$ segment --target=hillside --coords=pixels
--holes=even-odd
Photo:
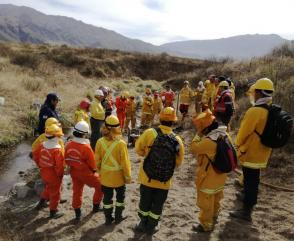
[[[184,41],[169,43],[160,46],[164,49],[164,50],[175,55],[180,56],[184,56],[194,58],[225,57],[229,57],[239,59],[249,58],[263,56],[269,53],[276,47],[278,47],[287,41],[279,36],[274,34],[270,35],[261,35],[257,34],[255,35],[245,35],[219,39],[211,40],[198,40]]]
[[[55,16],[47,15],[28,7],[19,7],[8,4],[0,4],[0,40],[22,42],[39,44],[42,43],[66,44],[75,46],[79,46],[100,48],[117,49],[126,51],[153,52],[159,52],[157,47],[139,40],[131,39],[124,36],[113,31],[87,24],[69,17]]]
[[[8,4],[0,4],[0,40],[10,42],[18,42],[38,44],[42,44],[47,43],[60,45],[65,44],[72,46],[113,49],[125,51],[147,53],[158,53],[165,52],[169,54],[184,57],[204,59],[214,57],[231,57],[237,59],[242,58],[259,57],[269,53],[274,48],[288,40],[286,40],[277,35],[244,35],[227,38],[212,40],[194,40],[169,43],[160,46],[156,46],[136,39],[132,39],[110,30],[100,27],[93,26],[68,17],[47,15],[28,7],[21,7]]]

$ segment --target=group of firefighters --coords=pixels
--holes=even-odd
[[[49,200],[50,218],[59,218],[64,214],[58,211],[61,193],[62,179],[67,170],[71,176],[73,192],[72,205],[75,212],[75,218],[78,222],[81,218],[82,197],[84,185],[94,188],[93,203],[93,212],[98,212],[102,207],[105,215],[105,224],[119,223],[125,219],[123,212],[125,206],[126,184],[131,183],[131,164],[126,143],[122,136],[123,130],[130,127],[135,128],[136,105],[134,96],[124,92],[113,101],[110,90],[104,87],[96,90],[93,101],[83,100],[75,114],[75,124],[73,132],[73,138],[65,145],[62,139],[63,133],[56,109],[59,99],[57,95],[52,93],[48,95],[46,100],[40,111],[39,136],[33,144],[32,148],[33,158],[39,168],[45,188],[35,209],[45,208]],[[198,232],[212,231],[220,211],[220,202],[223,197],[223,191],[227,177],[227,173],[220,173],[214,169],[210,162],[216,154],[216,141],[221,134],[229,136],[228,129],[231,118],[234,112],[234,83],[228,78],[211,75],[204,83],[200,81],[195,92],[189,86],[189,82],[185,81],[184,86],[180,92],[180,108],[183,118],[187,115],[190,104],[195,100],[195,110],[197,114],[193,120],[197,133],[190,146],[191,151],[197,159],[196,176],[197,205],[200,209],[199,216],[199,224],[192,228]],[[238,132],[235,143],[243,170],[244,180],[243,209],[229,213],[233,217],[250,221],[253,208],[257,202],[260,169],[265,168],[271,153],[271,149],[262,145],[255,130],[261,133],[265,126],[268,111],[258,105],[271,103],[274,87],[271,80],[263,77],[250,87],[248,93],[254,101],[254,106],[246,112]],[[151,126],[157,114],[160,122],[159,128],[162,135],[174,135],[178,145],[175,161],[175,167],[180,166],[184,158],[184,146],[180,137],[175,135],[172,128],[177,122],[177,114],[174,107],[175,93],[171,90],[170,86],[166,86],[166,90],[160,93],[156,91],[152,94],[151,88],[147,88],[143,100],[141,119],[141,125]],[[160,218],[171,184],[172,178],[166,182],[150,179],[145,172],[143,159],[139,170],[140,198],[138,214],[141,222],[134,228],[138,231],[152,234],[157,231]],[[136,142],[135,147],[136,153],[143,158],[147,157],[158,134],[154,128],[147,128]],[[112,114],[114,105],[116,109],[116,115]],[[90,141],[86,138],[90,135]]]

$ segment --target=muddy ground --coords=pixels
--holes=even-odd
[[[260,185],[260,191],[259,202],[254,212],[252,224],[242,221],[230,218],[228,212],[240,207],[241,203],[237,201],[235,195],[238,189],[234,184],[237,174],[231,174],[225,189],[225,197],[222,203],[223,209],[213,232],[202,234],[195,233],[191,229],[192,225],[197,222],[198,209],[195,204],[196,199],[194,180],[195,165],[196,161],[187,151],[184,163],[180,169],[176,171],[173,186],[170,191],[163,213],[159,232],[152,237],[135,233],[133,229],[139,220],[136,213],[138,205],[139,195],[137,180],[139,161],[133,149],[129,149],[132,162],[134,184],[127,185],[126,212],[130,217],[118,225],[104,226],[104,220],[103,213],[91,214],[91,198],[93,191],[87,188],[84,190],[83,219],[78,225],[73,222],[74,213],[71,207],[71,191],[70,178],[66,176],[62,196],[69,201],[58,208],[67,215],[57,220],[48,219],[48,209],[37,212],[33,210],[37,197],[29,198],[25,200],[10,199],[2,204],[1,213],[0,240],[22,240],[26,241],[61,240],[65,241],[76,240],[84,241],[105,240],[153,240],[164,241],[169,240],[226,241],[275,241],[294,240],[294,195],[290,192],[285,192]],[[193,134],[189,130],[181,133],[187,147],[191,140]]]

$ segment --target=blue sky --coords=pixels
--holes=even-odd
[[[81,1],[63,0],[0,0],[0,3],[8,3],[32,7],[47,14],[69,16],[90,24],[116,31],[128,37],[140,39],[155,44],[160,44],[173,41],[196,39],[212,39],[226,37],[243,34],[253,34],[257,33],[264,34],[276,33],[287,39],[294,39],[294,30],[293,26],[294,22],[293,12],[294,6],[294,0],[85,0]]]

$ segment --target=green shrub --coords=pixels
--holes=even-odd
[[[36,69],[39,65],[41,61],[40,56],[36,55],[38,54],[30,53],[16,53],[14,52],[12,56],[10,58],[10,62],[13,64],[26,67],[33,69]]]

